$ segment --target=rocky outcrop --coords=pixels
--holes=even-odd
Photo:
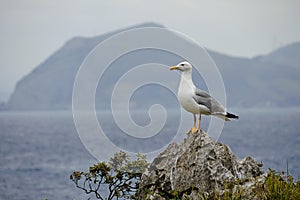
[[[211,193],[217,190],[220,193],[224,192],[228,183],[232,183],[241,180],[245,180],[239,185],[244,188],[250,188],[254,179],[256,179],[263,174],[258,163],[257,164],[250,156],[240,160],[235,156],[227,145],[215,141],[202,131],[201,133],[195,134],[189,134],[182,144],[173,143],[168,146],[167,149],[156,157],[142,177],[138,194],[139,199],[171,199],[176,197],[183,198],[183,195],[189,199],[199,199],[199,194]]]

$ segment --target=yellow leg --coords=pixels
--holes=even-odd
[[[193,134],[197,133],[199,129],[196,128],[196,116],[194,113],[194,125],[191,130],[190,132]]]
[[[201,118],[201,113],[199,114],[198,123],[198,130],[200,130]]]

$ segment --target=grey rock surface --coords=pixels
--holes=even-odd
[[[250,157],[240,160],[235,156],[227,145],[215,141],[204,132],[202,130],[201,133],[188,135],[181,144],[173,143],[168,146],[166,150],[157,156],[143,175],[138,194],[140,199],[170,199],[174,198],[174,191],[177,191],[176,195],[182,198],[186,196],[190,199],[198,199],[199,192],[205,193],[209,193],[215,190],[222,192],[227,182],[233,182],[237,180],[249,180],[249,182],[245,182],[244,188],[251,187],[251,181],[263,174],[258,164]]]

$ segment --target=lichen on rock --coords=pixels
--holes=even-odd
[[[235,156],[227,145],[215,141],[204,132],[202,130],[201,133],[195,134],[188,134],[187,138],[180,144],[173,142],[161,153],[157,156],[143,175],[139,186],[139,190],[137,194],[139,199],[173,199],[175,196],[181,198],[184,196],[190,199],[199,199],[199,194],[211,193],[217,190],[221,193],[225,191],[228,183],[231,183],[238,180],[247,180],[241,184],[241,187],[246,188],[252,186],[251,181],[263,174],[258,163],[256,163],[250,156],[240,160]]]

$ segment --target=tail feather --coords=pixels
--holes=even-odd
[[[227,119],[228,118],[240,119],[238,118],[240,117],[236,115],[228,112],[226,114]]]

